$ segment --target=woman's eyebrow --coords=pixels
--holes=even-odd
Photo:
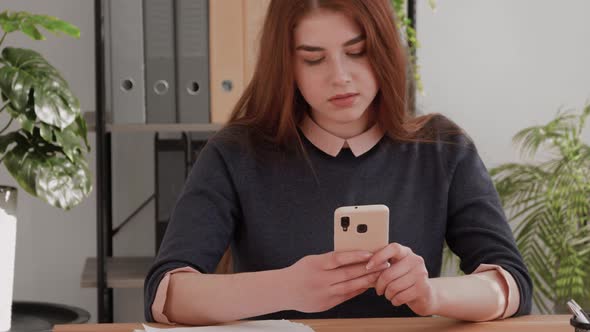
[[[302,44],[296,47],[296,50],[301,50],[305,51],[312,52],[324,51],[325,49],[321,47],[315,46],[311,46]],[[364,35],[360,35],[344,43],[342,46],[347,47],[345,46],[350,46],[365,40],[365,36]]]

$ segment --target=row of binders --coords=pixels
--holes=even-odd
[[[103,15],[106,97],[107,112],[111,112],[114,124],[224,123],[241,94],[252,73],[255,61],[257,40],[269,0],[103,0]]]

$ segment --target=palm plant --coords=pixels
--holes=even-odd
[[[561,312],[565,309],[565,302],[571,298],[584,303],[587,307],[590,303],[590,227],[589,223],[590,199],[590,147],[582,141],[581,136],[587,118],[590,113],[590,104],[579,115],[572,112],[559,112],[553,120],[544,125],[526,128],[515,135],[513,141],[520,146],[521,154],[533,158],[542,147],[552,155],[548,160],[536,163],[506,163],[490,170],[503,205],[509,216],[511,223],[515,224],[514,231],[518,246],[529,269],[535,288],[533,296],[534,303],[541,312],[547,313],[552,311]],[[549,303],[555,306],[550,308]]]

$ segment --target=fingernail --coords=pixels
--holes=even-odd
[[[390,266],[392,265],[388,262],[386,262],[386,268],[392,267]]]
[[[374,266],[373,262],[369,262],[366,266],[366,269],[369,270]]]

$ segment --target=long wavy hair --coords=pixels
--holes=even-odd
[[[373,102],[377,120],[388,136],[394,140],[410,142],[435,142],[442,129],[446,132],[453,133],[462,131],[450,121],[437,121],[443,128],[433,129],[427,125],[436,114],[414,116],[409,112],[408,95],[407,54],[396,25],[395,13],[389,0],[271,0],[266,15],[260,38],[259,52],[253,76],[241,97],[233,110],[227,125],[247,127],[256,140],[287,149],[298,149],[306,156],[297,126],[303,115],[310,107],[296,87],[294,72],[294,29],[303,17],[314,10],[324,9],[342,12],[355,20],[366,37],[366,52],[378,82],[379,90]],[[230,273],[232,269],[232,261],[231,250],[227,250],[217,268],[216,273]]]
[[[294,29],[304,16],[314,10],[323,9],[344,13],[354,19],[360,27],[366,38],[366,52],[378,82],[379,90],[373,102],[377,120],[388,136],[395,140],[404,141],[431,141],[435,138],[422,130],[435,114],[416,116],[410,115],[408,101],[407,54],[395,22],[395,11],[388,0],[272,0],[269,5],[260,37],[259,53],[253,76],[234,109],[227,124],[249,127],[258,138],[277,146],[289,148],[302,147],[301,140],[298,134],[297,126],[304,112],[310,107],[296,86],[294,72]]]

